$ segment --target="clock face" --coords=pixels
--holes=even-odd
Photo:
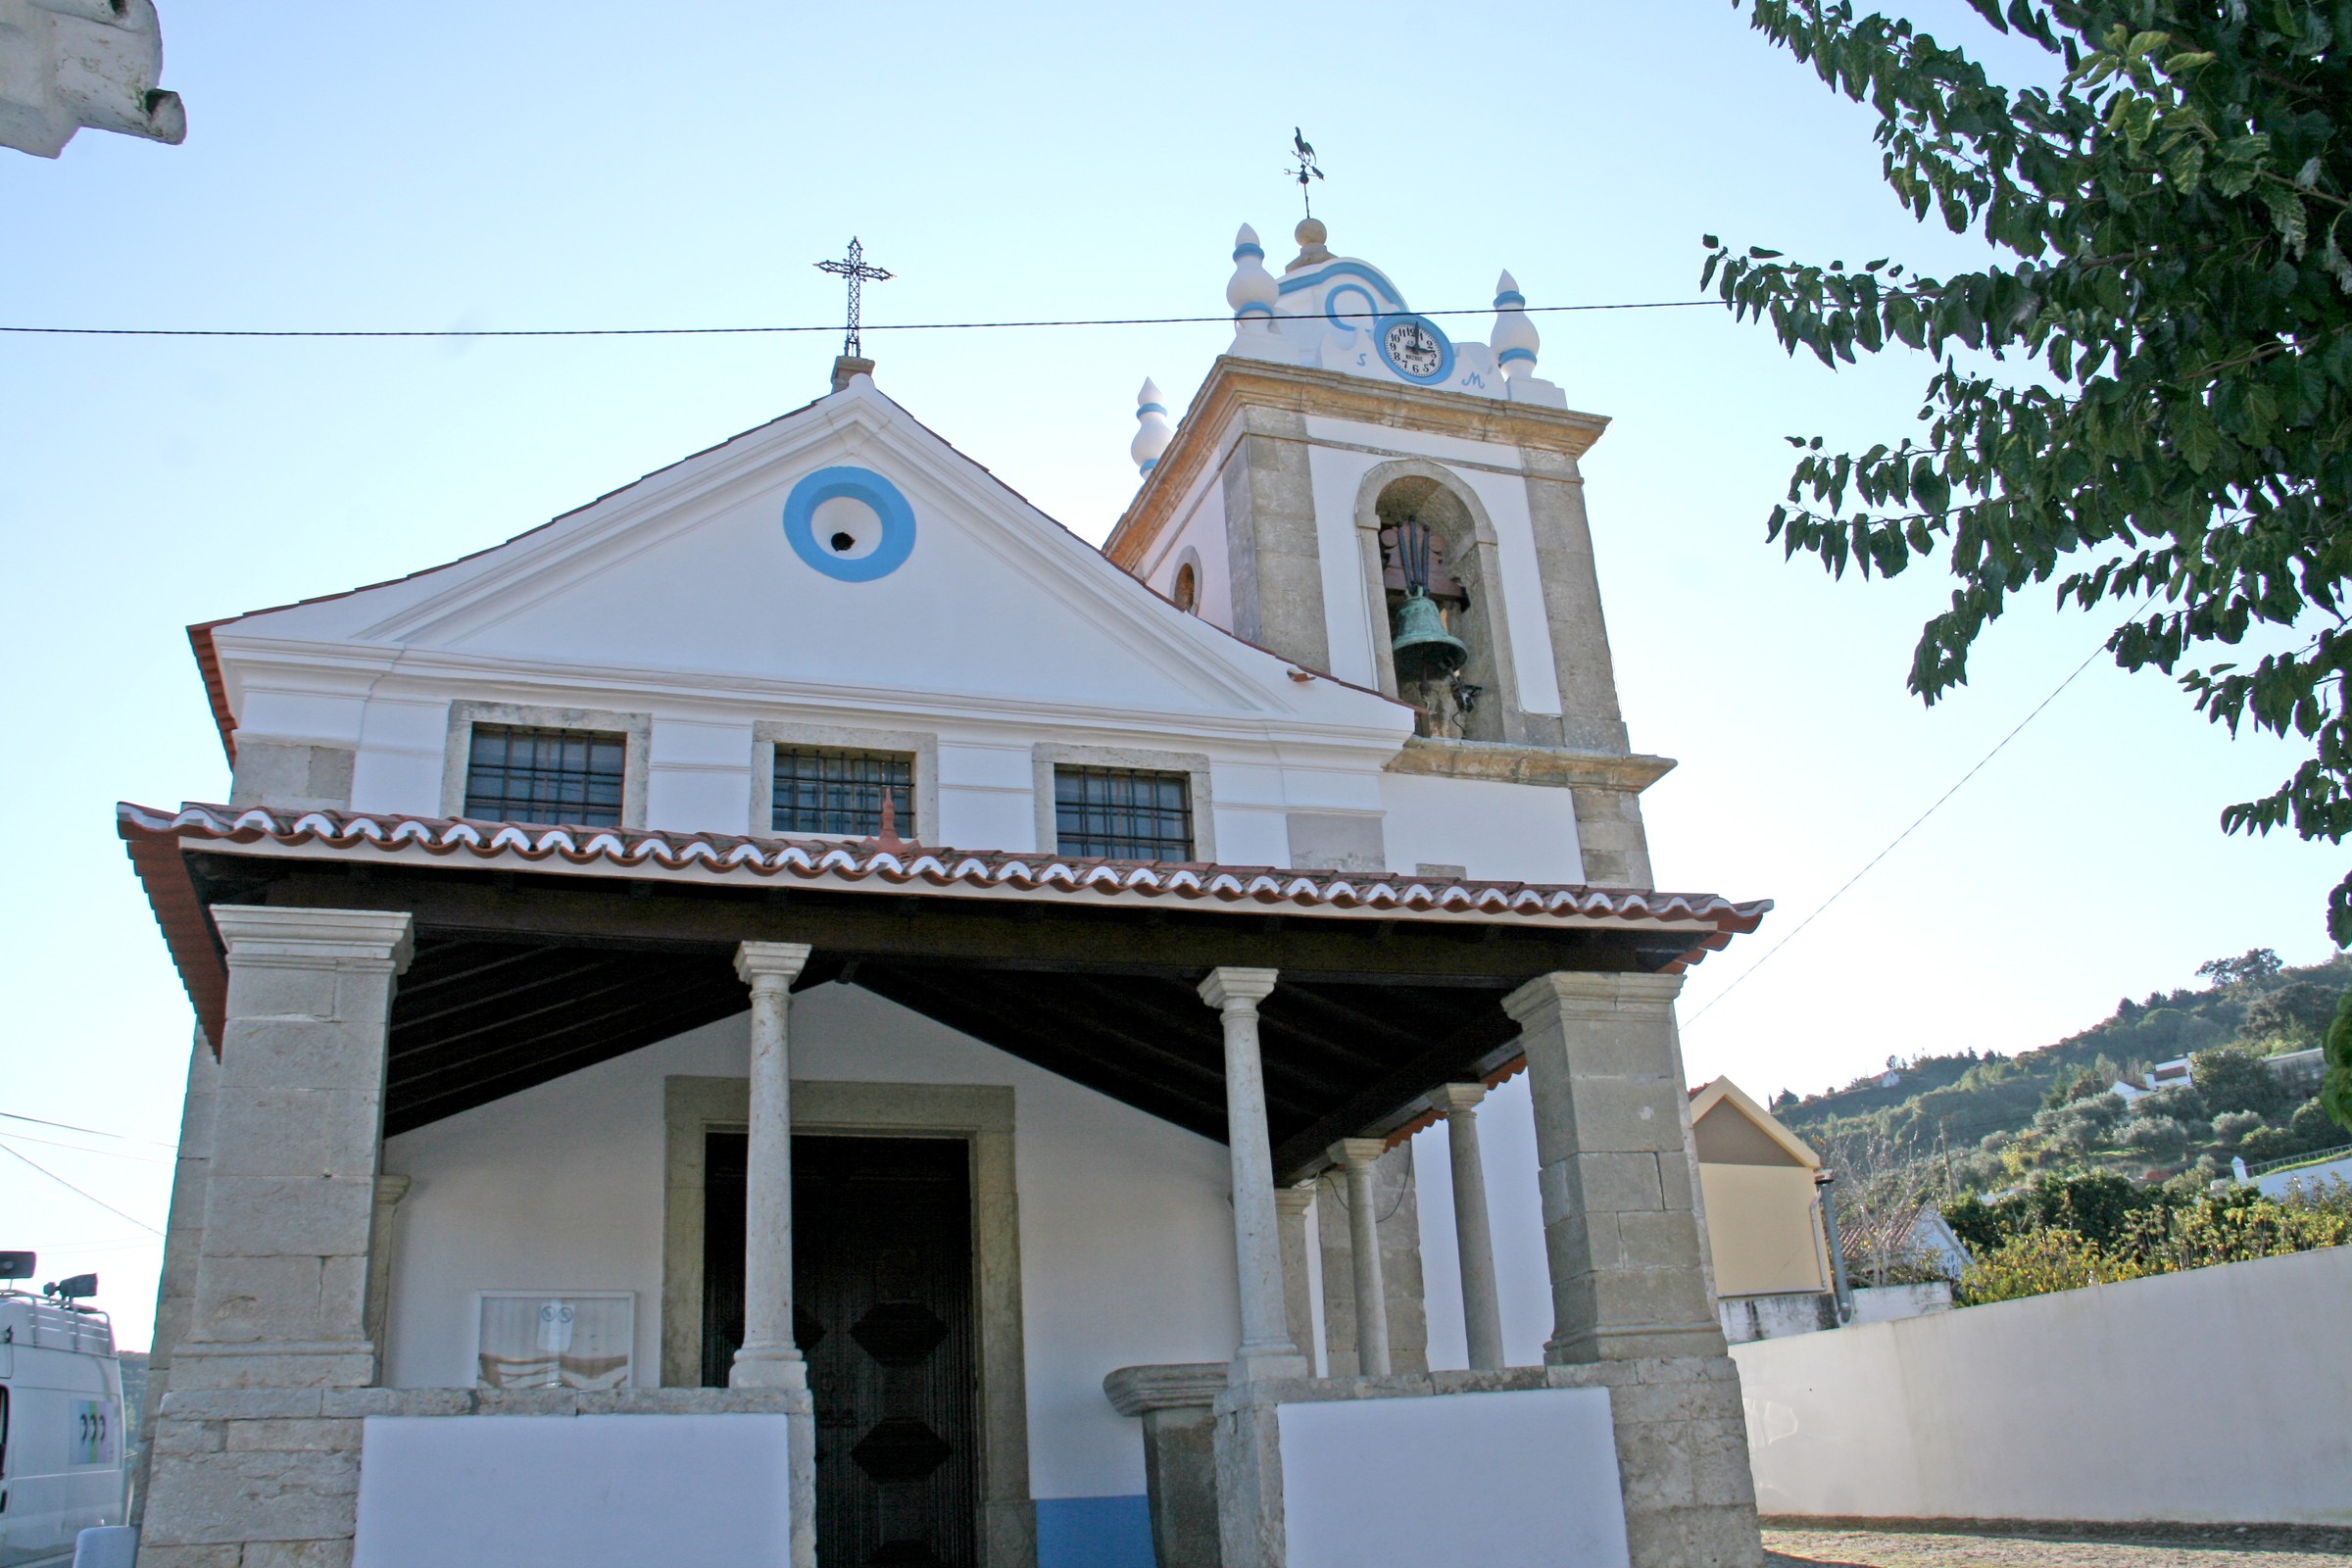
[[[1413,377],[1429,377],[1440,373],[1445,362],[1444,345],[1432,332],[1418,321],[1402,320],[1389,326],[1384,335],[1383,344],[1388,361],[1403,374]]]
[[[1446,381],[1455,368],[1455,350],[1440,328],[1423,318],[1403,312],[1381,318],[1371,335],[1381,361],[1399,377],[1417,384],[1434,386]]]

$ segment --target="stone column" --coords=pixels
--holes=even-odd
[[[338,1399],[375,1377],[375,1352],[365,1328],[392,986],[411,956],[411,917],[405,913],[216,905],[210,914],[226,951],[228,984],[192,1298],[157,1425],[141,1559],[158,1565],[221,1561],[220,1548],[265,1542],[287,1562],[346,1560],[355,1526],[361,1422]]]
[[[1312,1368],[1315,1329],[1309,1271],[1310,1218],[1316,1194],[1315,1185],[1311,1184],[1278,1190],[1275,1195],[1283,1274],[1287,1324],[1293,1342]]]
[[[1331,1147],[1330,1156],[1343,1165],[1348,1198],[1358,1376],[1385,1377],[1392,1373],[1386,1290],[1383,1277],[1374,1165],[1387,1151],[1385,1141],[1377,1139],[1346,1139]]]
[[[1432,1105],[1446,1116],[1460,1279],[1469,1362],[1473,1370],[1494,1370],[1505,1366],[1496,1276],[1476,1112],[1487,1092],[1480,1084],[1452,1084],[1428,1097]]]
[[[1681,976],[1559,971],[1531,982],[1505,1000],[1504,1006],[1522,1027],[1533,1096],[1555,1324],[1544,1357],[1554,1365],[1637,1356],[1720,1354],[1726,1348],[1707,1286],[1696,1215],[1696,1182],[1686,1141],[1687,1101],[1671,1011]]]
[[[1555,1328],[1544,1351],[1554,1381],[1609,1387],[1632,1568],[1755,1568],[1762,1556],[1737,1367],[1729,1356],[1708,1281],[1681,1059],[1672,1012],[1680,976],[1557,971],[1530,982],[1503,1002],[1522,1029],[1533,1096]]]
[[[214,1101],[220,1065],[209,1039],[199,1027],[193,1035],[167,1228],[145,1398],[138,1417],[139,1448],[131,1484],[133,1527],[142,1526],[161,1401],[170,1385],[171,1354],[185,1331],[193,1306],[195,1279],[202,1250],[204,1204],[213,1135]]]
[[[804,968],[811,950],[807,944],[745,942],[739,946],[735,968],[752,992],[745,1285],[745,1336],[728,1375],[731,1388],[807,1389],[806,1364],[792,1335],[791,1114],[787,1023],[790,986]]]
[[[189,1335],[174,1352],[175,1388],[365,1387],[372,1380],[374,1350],[365,1334],[366,1277],[372,1237],[392,982],[410,961],[411,916],[399,913],[218,906],[211,913],[227,953],[229,980],[200,1260]]]
[[[1199,988],[1202,1000],[1219,1010],[1223,1026],[1229,1146],[1242,1330],[1229,1382],[1242,1386],[1260,1379],[1308,1376],[1306,1361],[1289,1336],[1259,1047],[1257,1005],[1276,986],[1275,969],[1222,966],[1211,971]]]

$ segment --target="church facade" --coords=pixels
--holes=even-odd
[[[829,395],[487,551],[411,576],[191,629],[234,781],[226,803],[120,807],[117,820],[198,1018],[153,1363],[139,1561],[148,1568],[390,1568],[669,1560],[1030,1568],[1483,1561],[1709,1568],[1761,1562],[1737,1381],[1717,1320],[1673,1006],[1686,968],[1758,923],[1770,906],[1652,889],[1639,795],[1673,764],[1632,751],[1618,707],[1577,460],[1606,428],[1535,374],[1540,343],[1505,273],[1490,341],[1457,343],[1309,220],[1279,272],[1246,227],[1234,248],[1234,338],[1174,428],[1152,387],[1139,403],[1139,494],[1100,551],[1046,517],[878,390],[868,361],[842,359]],[[1502,1300],[1517,1263],[1544,1281],[1541,1349],[1505,1345]],[[1526,1168],[1488,1168],[1479,1130],[1505,1102],[1533,1131]],[[1542,1232],[1496,1232],[1489,1192],[1540,1194]],[[1443,1250],[1447,1298],[1434,1314],[1423,1264]]]

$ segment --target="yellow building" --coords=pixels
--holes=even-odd
[[[1692,1092],[1690,1110],[1718,1298],[1723,1301],[1727,1335],[1738,1341],[1790,1331],[1768,1321],[1780,1317],[1824,1315],[1823,1328],[1836,1323],[1830,1256],[1820,1213],[1821,1191],[1814,1182],[1822,1160],[1807,1145],[1728,1079],[1718,1078]]]

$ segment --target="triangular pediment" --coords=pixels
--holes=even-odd
[[[1314,712],[1339,723],[1394,723],[1386,699],[1321,679],[1302,689],[1287,662],[1243,643],[1159,599],[858,377],[842,391],[637,481],[545,526],[443,568],[340,596],[243,617],[216,628],[221,640],[388,645],[460,662],[690,678],[697,684],[782,686],[858,696],[912,692],[1011,707],[1170,712]]]

